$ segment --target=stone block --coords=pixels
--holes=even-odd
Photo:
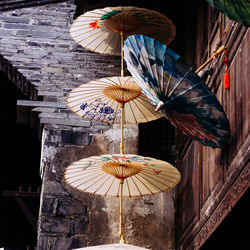
[[[62,142],[63,144],[67,144],[80,145],[86,146],[90,144],[92,137],[88,134],[90,133],[84,132],[76,132],[72,131],[62,130],[61,132]]]
[[[69,219],[61,218],[57,218],[41,217],[41,232],[46,233],[59,233],[70,234],[71,230],[71,220]]]
[[[72,237],[60,236],[62,237],[56,237],[52,235],[45,234],[41,234],[39,238],[37,249],[38,250],[43,250],[47,249],[54,250],[61,250],[61,249],[65,250],[79,248],[88,246],[87,245],[87,240],[85,236]]]

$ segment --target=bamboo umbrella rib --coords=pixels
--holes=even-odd
[[[96,175],[91,174],[93,175],[89,175],[93,177],[89,179],[88,179],[83,182],[81,182],[81,184],[74,186],[77,187],[94,179],[99,176],[103,175],[103,173],[98,173],[97,171]],[[81,180],[82,180],[82,176],[81,178],[74,180],[70,182],[67,182],[71,185],[73,185],[73,183],[75,183]]]
[[[169,178],[171,179],[169,180],[174,179],[178,180],[180,178],[175,175],[171,175],[161,172],[161,176],[162,176],[162,175],[165,177],[162,177],[161,178],[165,180],[165,178],[166,180],[168,176]],[[143,170],[142,172],[144,173],[145,172],[150,174],[152,172],[144,169]],[[160,177],[160,176],[157,176],[159,177]]]
[[[91,36],[92,37],[98,33],[100,33],[99,36],[95,37],[94,39],[90,40],[91,41],[83,46],[87,47],[92,43],[98,39],[103,36],[103,34],[99,32],[97,32],[93,34],[89,36],[88,35],[88,40]],[[83,41],[87,38],[84,38],[80,40],[79,39],[78,43],[84,42]]]
[[[129,183],[128,185],[128,180],[126,178],[125,181],[127,185],[129,196],[130,197],[131,197],[131,193]]]
[[[154,75],[152,70],[148,61],[145,61],[144,57],[141,57],[142,61],[143,59],[144,65],[147,65],[147,69],[149,69],[149,70],[152,76],[153,75]],[[148,52],[149,51],[146,51],[147,53],[148,58],[150,58],[150,56]],[[138,49],[140,46],[138,44],[137,39],[136,41]]]
[[[70,100],[66,103],[70,104],[77,101],[83,100],[81,96],[79,94],[79,98],[75,99],[71,101]],[[96,94],[96,98],[99,98],[103,96],[102,94],[98,94],[97,96]],[[91,99],[85,99],[84,97],[84,102],[88,102],[90,100],[91,102]],[[77,104],[71,107],[73,108],[78,105],[80,104]],[[67,99],[71,99],[74,97],[70,97]],[[86,96],[88,97],[86,98],[91,97],[91,94],[90,96]],[[93,96],[92,94],[92,96],[92,98]]]
[[[94,173],[100,169],[101,168],[94,168],[96,169],[86,170],[80,170],[72,172],[68,172],[67,170],[66,175],[66,176],[70,176],[66,179],[76,178],[74,177],[81,176],[88,177],[87,173],[93,174]],[[72,175],[75,174],[77,175]],[[83,172],[84,171],[84,174]],[[82,174],[79,174],[80,173]]]
[[[186,78],[191,71],[192,71],[192,66],[185,74],[176,84],[169,94],[170,97],[173,93],[180,85]]]
[[[164,192],[166,190],[164,189],[163,189],[156,185],[139,175],[137,175],[138,180],[140,180],[143,184],[144,182],[144,185],[148,187],[148,191],[149,189],[151,194],[155,194],[160,192]],[[142,178],[142,180],[139,179]],[[147,183],[148,181],[148,184],[145,183]]]
[[[151,189],[149,189],[149,187],[142,182],[138,177],[138,175],[135,175],[130,178],[134,178],[138,180],[151,194],[154,194],[154,191],[153,193]]]
[[[135,115],[133,110],[131,106],[131,103],[129,102],[126,104],[129,105],[130,109],[134,119],[135,123],[139,123],[138,122]],[[134,103],[134,102],[133,101],[133,103]]]
[[[142,194],[138,186],[135,182],[133,178],[133,176],[131,176],[130,180],[132,181],[137,189],[137,190],[140,195],[141,197],[142,195]]]
[[[80,184],[75,187],[78,188],[82,190],[83,191],[84,191],[90,187],[94,185],[101,180],[106,177],[106,174],[103,173],[99,175],[100,176],[95,177],[92,178],[87,181],[83,182]],[[80,187],[80,186],[89,182],[90,181],[94,180],[94,179],[96,180],[87,187],[83,189],[78,187]],[[99,179],[95,179],[98,177],[101,176]]]
[[[103,33],[101,32],[98,31],[100,30],[93,30],[89,31],[89,30],[85,32],[78,33],[81,29],[80,30],[72,31],[70,32],[73,33],[73,32],[76,33],[77,31],[77,34],[73,35],[72,33],[71,36],[74,40],[77,40],[77,43],[81,43],[82,42],[86,39],[92,38],[93,37],[99,33],[100,33],[99,35],[98,37],[100,37],[100,34],[103,35]],[[83,35],[88,34],[88,36],[87,37]],[[82,37],[82,39],[78,38],[81,37]],[[84,28],[83,30],[85,30]]]
[[[182,117],[179,117],[179,115],[177,120],[176,118],[175,121],[180,127],[185,129],[189,131],[191,133],[193,131],[197,132],[196,133],[196,134],[200,134],[205,135],[206,133],[206,131],[202,128],[199,129],[194,126],[189,125],[189,121],[188,121]],[[182,124],[178,119],[181,119],[183,123],[184,122],[185,122],[185,126],[184,128]],[[172,115],[175,117],[176,117],[176,115]],[[171,120],[170,116],[169,119]]]
[[[175,99],[185,94],[190,91],[194,88],[202,84],[203,83],[201,80],[200,82],[194,85],[179,93],[177,93],[179,94],[175,96],[170,99],[171,100]]]
[[[134,102],[135,105],[141,113],[143,117],[144,117],[147,122],[150,121],[148,119],[144,114],[139,106]]]
[[[89,110],[85,112],[82,116],[83,118],[85,116],[96,108],[99,104],[97,104],[99,103],[95,104],[95,106],[94,106]],[[79,113],[77,112],[81,111],[81,108],[80,108],[76,111],[73,112],[75,113]],[[71,108],[77,107],[75,106],[79,106],[79,104],[78,104],[73,107]],[[91,120],[94,118],[90,119]],[[93,103],[92,105],[94,105]]]
[[[151,113],[151,115],[155,117],[156,118],[158,117],[146,106],[144,104],[141,100],[141,98],[144,102],[145,100],[144,101],[141,94],[140,98],[138,98],[135,100],[134,101],[138,102],[145,107],[145,109],[149,110],[147,111]]]
[[[105,196],[109,193],[110,189],[112,186],[115,180],[115,178],[113,178],[113,179],[107,190],[105,194]]]
[[[104,183],[105,185],[109,179],[113,177],[111,175],[107,175],[107,179],[104,180],[101,184],[96,190],[93,194],[95,194],[99,191],[102,186],[103,188]],[[113,183],[113,182],[112,181],[112,183]]]
[[[109,47],[115,36],[115,35],[116,34],[112,33],[111,37],[107,43],[104,49],[104,54],[107,50],[108,48],[109,50]]]
[[[154,180],[163,185],[168,187],[169,188],[171,187],[169,186],[158,179],[153,178],[152,175],[148,175],[145,173],[141,172],[139,173],[138,174],[138,175],[147,181],[154,186],[162,191],[164,190],[162,190],[151,181],[152,180]],[[151,180],[150,180],[147,178],[148,176]]]

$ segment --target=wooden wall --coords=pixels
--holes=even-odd
[[[177,226],[176,235],[177,249],[199,249],[209,237],[249,187],[249,146],[250,142],[249,131],[249,120],[250,112],[249,107],[250,93],[249,89],[250,69],[250,30],[243,26],[227,18],[207,5],[199,3],[197,26],[196,53],[196,62],[197,66],[201,65],[211,54],[214,48],[227,44],[228,48],[229,69],[230,77],[230,89],[225,90],[223,84],[224,70],[223,55],[216,60],[216,65],[214,74],[206,83],[216,95],[223,107],[230,122],[231,132],[231,139],[228,145],[225,149],[214,149],[204,146],[185,137],[178,132],[177,142],[179,149],[177,162],[177,166],[180,170],[182,177],[177,189],[177,209],[176,220]]]

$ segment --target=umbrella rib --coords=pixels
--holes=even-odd
[[[129,105],[131,112],[135,121],[135,123],[139,123],[138,122],[136,118],[135,114],[131,106],[131,103],[130,102],[126,103]],[[133,103],[134,103],[134,102],[133,101]]]
[[[107,181],[113,176],[109,175],[111,176],[107,176],[109,177],[105,180],[104,180],[103,184],[102,182],[101,184],[96,190],[93,194],[95,194],[106,182],[107,184]],[[105,193],[105,195],[106,195],[106,194]]]
[[[181,83],[185,80],[188,74],[192,71],[192,66],[179,81],[174,87],[169,94],[170,97],[172,94],[176,89],[177,88],[178,88]]]
[[[131,197],[131,193],[130,189],[127,178],[125,180],[127,184],[128,191],[129,195],[129,197]]]
[[[147,102],[151,105],[154,106],[152,104],[147,101],[149,100],[143,100],[143,96],[141,94],[139,97],[135,99],[137,101],[141,103],[152,115],[153,116],[157,119],[158,118],[155,114],[155,113],[152,112],[149,108],[145,106],[141,100],[141,99],[146,102]]]
[[[132,176],[137,179],[151,194],[155,194],[140,180],[137,176],[137,175]],[[132,177],[131,176],[131,178],[132,178]],[[140,193],[141,193],[141,192],[140,191]]]
[[[93,108],[87,111],[86,112],[83,116],[83,117],[89,113],[91,111],[93,111],[97,106],[98,108],[99,103],[97,103]],[[94,116],[90,119],[88,120],[95,120],[96,116],[101,113],[99,112],[97,112],[93,114]],[[105,114],[104,117],[100,120],[103,121],[105,116]],[[104,102],[104,104],[108,104],[106,103]],[[105,105],[101,106],[104,107],[104,106]],[[109,100],[108,101],[109,103]]]
[[[159,169],[159,171],[161,171],[161,176],[160,177],[158,176],[160,178],[165,179],[163,178],[168,178],[179,179],[179,177],[176,177],[176,175],[177,173],[180,174],[177,172],[175,172],[175,175],[169,174],[164,173],[164,171],[165,170],[160,170],[158,167],[157,171]],[[151,171],[145,170],[144,168],[143,172],[151,174]]]
[[[163,190],[162,189],[158,187],[149,180],[143,176],[142,177],[141,173],[138,173],[138,177],[139,176],[143,179],[147,181],[156,188],[160,190],[161,192],[165,191]],[[142,181],[141,181],[142,183],[144,182]],[[166,186],[168,187],[167,184]],[[151,192],[153,193],[152,190]],[[144,185],[146,185],[145,183]]]
[[[87,187],[83,189],[81,189],[83,192],[87,189],[94,185],[98,182],[106,177],[106,175],[104,175],[104,176],[100,178],[93,183]],[[78,187],[79,187],[79,186],[78,185]]]
[[[86,47],[87,47],[92,43],[102,36],[103,36],[102,32],[100,35],[96,37],[88,43],[83,46]],[[83,39],[78,41],[77,43],[79,43],[79,44],[85,40],[86,38]],[[89,38],[98,33],[97,31],[96,33],[94,33],[93,35],[86,37]],[[98,44],[97,48],[99,46]],[[96,48],[93,50],[94,51]]]
[[[111,183],[108,188],[108,189],[105,194],[105,197],[107,195],[109,191],[115,180],[115,179],[114,177]]]
[[[159,168],[161,167],[157,166],[156,168],[162,172],[161,175],[165,175],[163,176],[173,178],[179,179],[175,176],[171,175],[170,176],[167,172],[166,174],[167,171],[163,169],[166,167]],[[146,169],[146,166],[143,170],[143,172],[150,173],[148,174],[153,173],[150,171],[154,170],[153,166],[152,169]],[[171,171],[168,171],[169,172],[171,173]],[[177,173],[176,171],[175,173]]]
[[[97,178],[97,177],[101,176],[102,177],[98,179],[93,183],[90,184],[90,185],[83,189],[81,189],[83,192],[87,189],[95,184],[99,181],[106,177],[105,173],[100,173],[99,175],[92,178],[87,181],[83,182],[76,186],[76,188],[79,188],[80,190],[79,186],[81,186],[81,185],[86,183],[92,180]]]
[[[189,125],[188,121],[187,121],[184,119],[183,119],[186,123],[184,127],[182,124],[183,123],[180,123],[178,119],[173,120],[175,121],[179,128],[183,128],[184,130],[184,131],[188,132],[190,136],[194,139],[195,139],[194,134],[195,131],[197,133],[195,134],[197,137],[197,134],[201,134],[203,136],[207,137],[207,132],[209,131],[207,131],[202,128],[197,129],[195,126],[193,126]],[[204,139],[203,137],[202,139]],[[214,137],[213,139],[215,139]],[[204,133],[201,133],[202,132]]]
[[[68,169],[66,173],[66,175],[70,175],[68,178],[68,179],[73,178],[79,176],[80,176],[85,173],[85,174],[94,172],[99,169],[100,169],[100,167],[96,167],[93,169],[92,170],[92,166],[91,169],[83,170],[79,170],[75,168],[75,169],[72,170],[78,170],[76,171],[72,171],[74,172],[69,171],[72,169]],[[78,173],[80,173],[78,172],[83,173],[79,175]],[[72,175],[72,174],[78,174],[73,176]]]
[[[67,99],[67,100],[70,99],[77,97],[78,98],[68,102],[69,103],[71,103],[75,101],[82,100],[87,101],[88,99],[86,98],[92,97],[92,98],[88,100],[94,99],[93,98],[93,93],[94,93],[95,95],[96,91],[87,95],[82,96],[82,94],[77,95],[73,96],[69,96]],[[99,98],[97,97],[103,96],[103,95],[102,91],[101,93],[95,96],[95,97]]]
[[[80,182],[82,183],[76,186],[77,187],[81,185],[94,179],[102,174],[101,172],[101,174],[97,174],[97,175],[83,182]],[[84,177],[81,178],[70,182],[67,182],[71,185],[74,183],[79,181],[83,179]]]
[[[137,174],[146,180],[150,182],[150,183],[158,188],[158,187],[149,180],[142,175],[145,175],[146,177],[150,177],[149,178],[158,182],[163,185],[165,185],[170,188],[167,184],[162,182],[159,180],[154,178],[150,175],[146,175],[148,174],[141,172]],[[164,179],[158,176],[160,178],[164,180]]]
[[[103,53],[105,54],[106,50],[110,47],[109,46],[113,39],[116,34],[114,33],[116,32],[112,32],[111,36],[112,34],[112,36],[107,43],[105,48],[104,49]]]
[[[202,84],[202,81],[194,85],[179,93],[178,92],[178,96],[177,94],[176,96],[171,98],[171,99],[166,102],[166,103],[170,102],[175,99],[181,96],[190,91],[194,88]],[[192,100],[191,98],[190,100]]]
[[[131,180],[134,184],[138,191],[140,195],[141,197],[142,195],[142,194],[139,188],[135,182],[133,178],[135,176],[131,176],[130,178]]]
[[[90,100],[91,102],[91,99],[87,99],[83,100],[81,99],[83,98],[78,98],[72,101],[68,101],[67,104],[71,104],[72,103],[77,102],[77,104],[70,106],[70,108],[75,108],[75,107],[80,105],[84,103],[84,102],[88,102]],[[102,95],[97,95],[96,98],[102,97],[104,95],[100,94]],[[78,101],[81,100],[83,101],[79,103],[78,102]],[[92,101],[90,104],[94,105]],[[81,110],[80,108],[78,111]]]

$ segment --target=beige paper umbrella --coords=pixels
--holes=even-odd
[[[132,77],[120,77],[109,77],[90,81],[75,88],[67,95],[67,107],[78,116],[91,120],[110,123],[120,123],[122,116],[120,108],[122,105],[124,108],[124,123],[128,124],[148,122],[162,117],[161,113],[155,111],[155,107],[151,104],[146,96],[142,93],[140,89],[134,81]]]
[[[127,154],[128,155],[120,154],[116,155],[106,155],[94,156],[77,161],[69,165],[65,170],[64,177],[66,182],[73,187],[81,191],[106,196],[116,196],[120,197],[120,213],[119,234],[121,238],[120,242],[124,242],[124,237],[122,231],[122,197],[125,196],[131,197],[136,196],[151,195],[171,189],[180,181],[180,174],[177,169],[167,162],[148,157],[145,157],[137,155]]]
[[[120,6],[118,7],[107,7],[103,9],[96,9],[85,13],[77,18],[73,23],[70,29],[70,33],[75,42],[86,48],[96,52],[115,55],[121,55],[121,47],[123,36],[125,38],[130,35],[137,34],[145,35],[153,38],[167,45],[174,39],[176,31],[175,27],[171,20],[164,15],[152,10],[129,6]]]
[[[121,123],[121,145],[120,152],[123,153],[123,124],[150,122],[149,121],[161,118],[162,114],[159,112],[155,111],[155,107],[151,104],[147,97],[143,94],[133,80],[133,78],[128,76],[129,77],[109,77],[91,81],[87,84],[83,84],[72,90],[67,97],[67,105],[69,109],[79,116],[91,120],[112,123]]]

